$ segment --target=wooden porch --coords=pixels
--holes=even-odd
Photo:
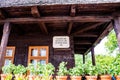
[[[14,61],[15,64],[20,64],[27,65],[27,60],[28,52],[27,50],[30,45],[35,45],[33,46],[40,45],[46,45],[50,46],[49,55],[49,62],[51,62],[54,60],[53,64],[57,66],[57,65],[60,61],[56,62],[54,58],[54,57],[58,57],[60,55],[70,56],[73,59],[69,59],[72,61],[66,60],[64,60],[70,62],[69,67],[73,62],[74,64],[74,59],[73,61],[74,55],[72,54],[79,54],[83,55],[83,63],[85,63],[85,56],[88,52],[92,51],[92,57],[93,65],[95,65],[94,48],[101,40],[103,38],[113,29],[113,25],[118,37],[118,41],[119,41],[120,37],[119,38],[120,26],[120,3],[103,3],[101,4],[79,4],[51,5],[24,6],[10,7],[1,7],[0,10],[0,37],[1,41],[0,50],[0,67],[3,66],[4,58],[5,54],[6,46],[16,46],[16,53]],[[52,46],[52,37],[57,35],[58,36],[69,36],[70,38],[70,47],[67,49],[54,49]],[[61,59],[61,62],[63,60],[65,59]],[[17,58],[19,57],[20,59]]]

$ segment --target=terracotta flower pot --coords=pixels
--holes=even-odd
[[[1,80],[5,80],[7,75],[5,74],[1,74]]]
[[[39,78],[41,80],[42,77],[33,75],[29,75],[28,78],[28,80],[35,80],[35,78]]]
[[[50,76],[50,80],[53,80],[53,76]]]
[[[86,78],[86,80],[97,80],[97,76],[85,76]]]
[[[82,76],[70,76],[71,80],[81,80],[82,78]]]
[[[112,80],[112,79],[111,75],[101,75],[100,78],[100,80]]]
[[[115,76],[116,80],[120,80],[120,75],[116,75],[118,76]]]
[[[53,80],[53,76],[49,76],[45,78],[47,78],[47,80]],[[45,80],[42,76],[40,79],[41,80]]]
[[[56,76],[56,80],[67,80],[67,76]]]

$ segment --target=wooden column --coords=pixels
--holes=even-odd
[[[83,54],[83,64],[85,64],[85,54]]]
[[[91,53],[92,61],[92,65],[96,65],[95,60],[94,48],[93,46],[91,49]]]
[[[118,43],[119,47],[119,51],[120,49],[120,17],[114,17],[113,24],[114,29],[116,33]]]
[[[4,59],[6,47],[8,42],[8,38],[10,33],[10,28],[11,30],[10,23],[8,22],[4,24],[3,33],[0,46],[0,71],[1,69],[4,64]]]

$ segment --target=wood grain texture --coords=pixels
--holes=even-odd
[[[8,22],[4,24],[3,33],[2,40],[1,38],[0,51],[0,70],[1,68],[2,67],[4,63],[4,61],[5,57],[4,59],[6,48],[7,45],[10,32],[11,29],[10,24],[9,22]]]

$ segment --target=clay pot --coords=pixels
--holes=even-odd
[[[67,76],[56,76],[56,80],[67,80]]]
[[[1,74],[1,80],[5,80],[7,75],[5,74]]]
[[[41,80],[42,77],[33,75],[29,75],[28,78],[28,80],[35,80],[35,78],[39,78]]]
[[[86,78],[86,80],[97,80],[97,76],[85,76]]]
[[[47,78],[47,80],[53,80],[53,76],[49,76],[45,78]],[[41,77],[41,79],[39,80],[46,80]]]
[[[82,76],[70,76],[71,80],[82,80]]]
[[[112,80],[112,79],[111,75],[101,75],[100,78],[100,80]]]
[[[120,80],[120,75],[116,75],[118,76],[115,76],[116,80]]]

